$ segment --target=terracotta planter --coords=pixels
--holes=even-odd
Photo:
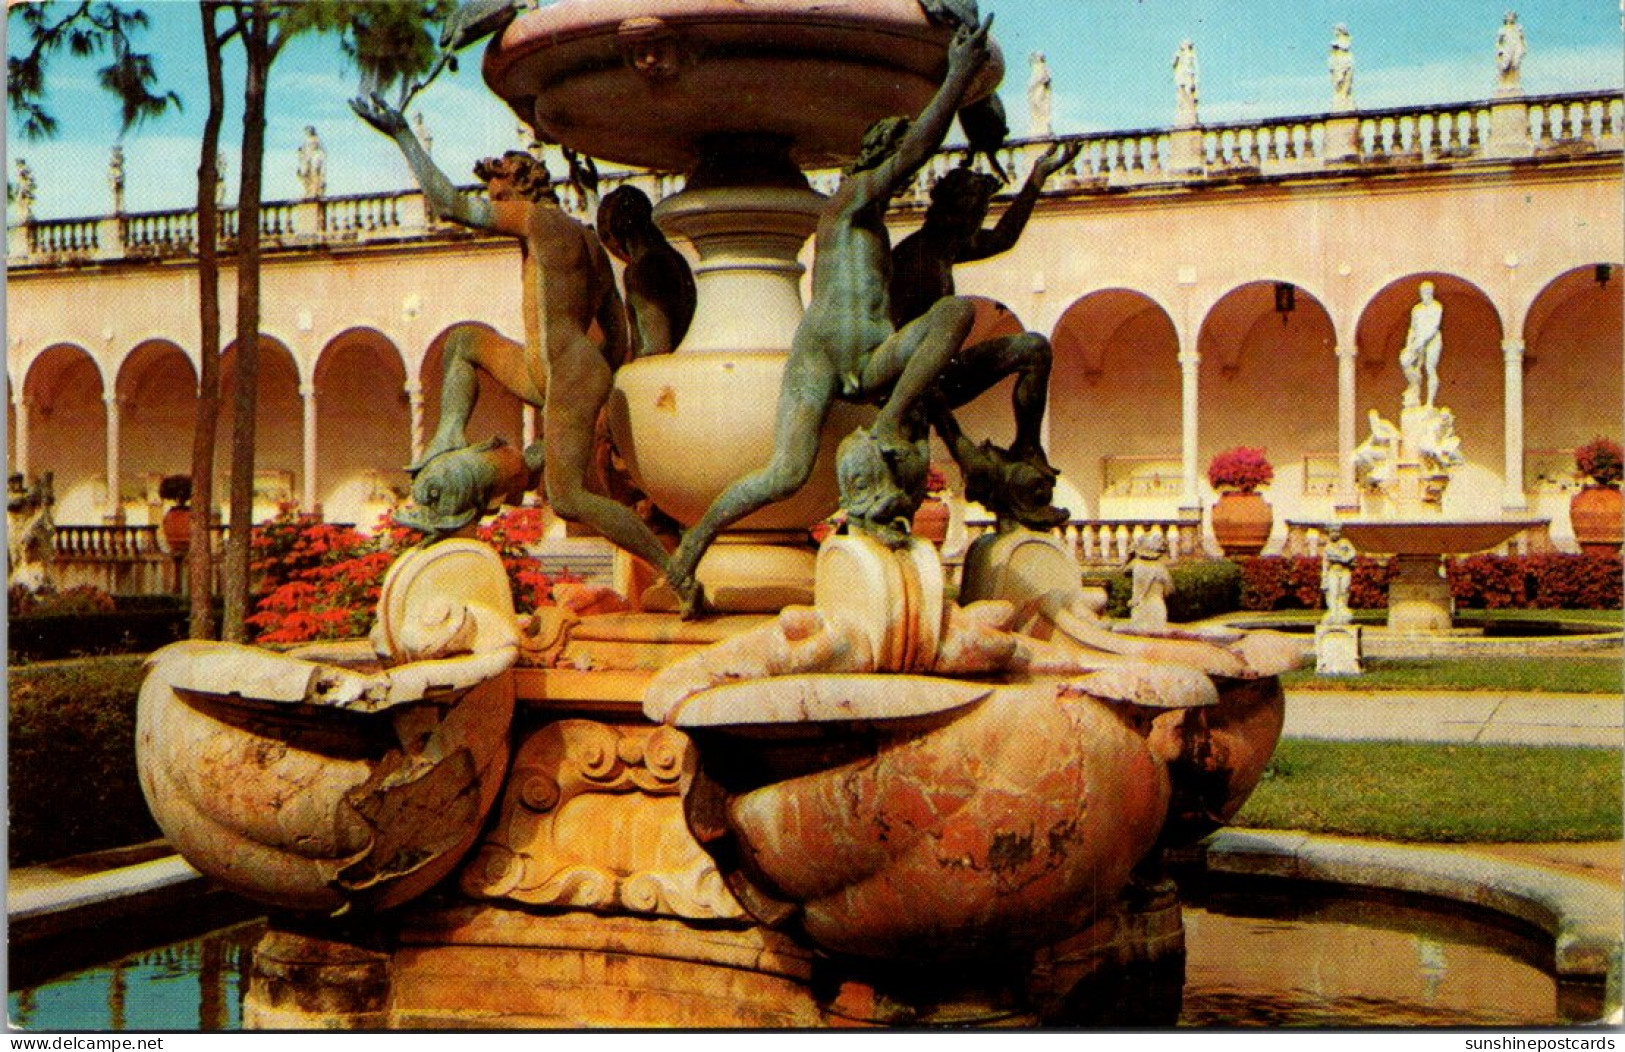
[[[192,523],[192,513],[187,506],[175,506],[166,511],[161,521],[161,530],[166,543],[172,554],[179,556],[187,552],[189,548]]]
[[[1619,487],[1609,486],[1587,485],[1571,499],[1571,521],[1575,538],[1585,554],[1603,554],[1619,551],[1622,541],[1622,496]]]
[[[927,497],[917,510],[912,520],[912,535],[939,546],[945,541],[951,517],[949,506],[944,502],[935,498]]]
[[[1211,520],[1215,538],[1226,556],[1256,556],[1261,552],[1269,537],[1273,523],[1273,512],[1267,501],[1258,493],[1224,492],[1212,509]]]

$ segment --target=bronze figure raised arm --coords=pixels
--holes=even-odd
[[[988,22],[958,30],[950,46],[947,77],[916,121],[894,116],[870,127],[857,158],[823,208],[817,225],[810,301],[795,334],[781,387],[772,459],[766,466],[743,477],[719,496],[674,552],[668,571],[670,582],[697,595],[692,576],[706,549],[722,529],[757,510],[794,494],[808,478],[815,462],[820,426],[835,399],[882,405],[862,444],[888,465],[914,464],[922,436],[921,402],[968,334],[974,318],[974,304],[959,298],[943,299],[899,330],[893,326],[890,301],[891,250],[884,216],[892,196],[905,187],[941,144],[956,111],[989,57]],[[900,485],[902,499],[864,501],[866,511],[854,517],[854,504],[843,495],[851,522],[895,541],[891,523],[903,514],[908,498],[920,500],[910,477]],[[916,473],[923,485],[924,463]]]
[[[585,482],[593,454],[594,423],[610,392],[614,369],[627,358],[628,336],[624,310],[607,253],[592,230],[565,213],[552,193],[546,168],[528,153],[514,152],[480,162],[474,171],[488,184],[489,200],[463,196],[425,153],[402,114],[376,96],[351,102],[359,116],[397,143],[423,189],[430,208],[442,219],[519,239],[522,253],[525,347],[488,336],[448,342],[441,417],[436,433],[417,469],[413,496],[432,474],[434,458],[465,445],[464,428],[477,394],[477,369],[484,370],[542,413],[543,475],[547,502],[560,517],[590,526],[621,547],[664,571],[668,553],[648,527],[630,508],[587,490]],[[590,333],[595,321],[604,335],[601,342]]]

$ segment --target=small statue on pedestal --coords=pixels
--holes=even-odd
[[[1157,632],[1168,629],[1166,597],[1176,589],[1164,559],[1165,543],[1159,534],[1147,534],[1138,542],[1130,566],[1132,591],[1129,603],[1131,615],[1127,627],[1130,632]]]

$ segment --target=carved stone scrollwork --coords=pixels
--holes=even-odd
[[[462,874],[462,890],[475,897],[508,899],[529,904],[698,919],[742,917],[741,908],[726,889],[713,861],[695,843],[684,825],[678,785],[691,761],[689,737],[669,727],[615,727],[587,720],[566,719],[533,731],[518,750],[498,821]]]

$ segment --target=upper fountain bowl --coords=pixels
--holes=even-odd
[[[943,78],[952,28],[928,20],[917,0],[562,0],[519,16],[489,46],[482,69],[487,84],[545,137],[610,162],[666,170],[692,170],[712,142],[741,138],[784,143],[794,163],[804,168],[837,166],[854,155],[864,130],[878,118],[919,113]],[[970,99],[990,94],[1002,76],[1003,62],[996,49]]]

